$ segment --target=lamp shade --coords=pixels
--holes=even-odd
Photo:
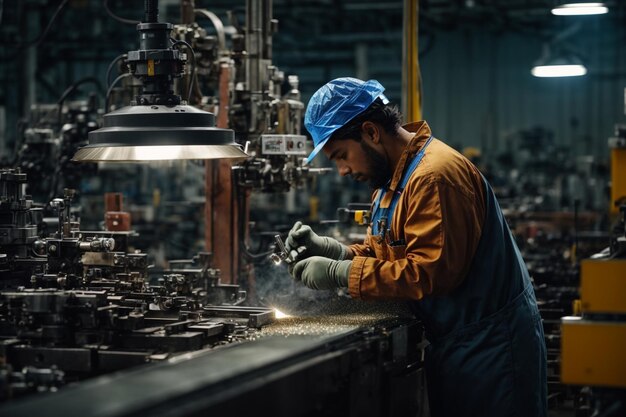
[[[125,107],[104,115],[104,126],[89,133],[89,145],[79,149],[73,157],[74,162],[127,162],[190,159],[216,159],[220,158],[243,159],[248,157],[234,140],[234,131],[215,127],[215,115],[187,105],[166,106],[162,105],[136,105]]]

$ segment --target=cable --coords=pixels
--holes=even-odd
[[[194,11],[196,15],[204,16],[210,20],[214,27],[216,31],[218,42],[218,46],[220,51],[225,50],[226,46],[225,35],[225,31],[224,26],[222,22],[216,14],[208,10],[204,9],[195,9]]]
[[[108,112],[109,108],[109,99],[113,89],[118,82],[122,79],[124,78],[133,75],[130,73],[125,73],[120,75],[112,82],[107,91],[105,99],[105,112]]]
[[[264,262],[268,261],[268,257],[273,253],[274,253],[274,250],[270,250],[266,252],[262,252],[255,254],[251,253],[243,242],[240,242],[240,249],[245,257],[249,260],[253,261],[253,263],[257,263]]]
[[[127,24],[131,24],[136,25],[140,23],[142,23],[141,22],[137,20],[127,19],[116,15],[109,7],[108,2],[110,0],[103,0],[103,4],[106,11],[111,17],[120,22]]]
[[[90,83],[94,83],[96,86],[100,94],[103,94],[103,90],[102,85],[99,80],[92,76],[88,76],[78,80],[71,85],[63,92],[61,96],[57,102],[58,110],[58,118],[59,124],[61,124],[62,112],[63,103],[71,93],[73,93],[81,84]]]
[[[189,51],[190,58],[192,69],[190,72],[189,86],[188,88],[187,101],[189,104],[193,88],[195,82],[196,68],[195,54],[193,49],[190,44],[183,40],[173,41],[172,47],[180,45],[184,45]]]
[[[26,45],[25,47],[29,47],[34,45],[37,46],[44,40],[62,9],[65,7],[69,0],[63,0],[57,8],[48,24],[44,30],[39,37],[32,41],[32,43]]]
[[[109,65],[106,72],[105,83],[107,87],[107,89],[110,85],[110,75],[113,68],[116,65],[119,60],[128,58],[126,53],[125,53],[116,57]]]
[[[4,59],[6,61],[11,60],[15,58],[20,55],[23,51],[33,46],[38,46],[44,40],[61,11],[65,7],[69,0],[62,0],[62,1],[57,8],[46,27],[38,37],[30,41],[20,44],[16,46],[19,50],[13,55]],[[0,5],[0,13],[2,10],[2,5]]]
[[[61,96],[57,102],[59,105],[63,103],[71,93],[75,91],[81,84],[89,83],[90,82],[95,84],[100,94],[104,93],[102,85],[98,79],[92,76],[88,76],[78,80],[72,84],[63,92]]]
[[[2,21],[4,6],[4,0],[0,0],[0,26],[2,22]]]

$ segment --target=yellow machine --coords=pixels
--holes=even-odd
[[[620,203],[626,203],[626,136],[626,126],[617,126],[616,138],[612,138],[609,143],[611,150],[611,165],[612,169],[611,180],[611,213],[615,214],[619,212]]]
[[[561,339],[562,343],[561,374],[562,382],[568,384],[626,388],[626,361],[624,357],[626,350],[626,300],[626,259],[609,259],[605,260],[586,260],[581,263],[581,293],[582,317],[566,317],[562,318]],[[621,320],[614,320],[621,315]]]
[[[626,389],[626,307],[626,139],[626,127],[618,125],[616,138],[610,139],[612,168],[611,213],[619,213],[610,248],[592,258],[581,262],[581,271],[580,304],[582,316],[561,318],[561,379],[563,383],[596,387]]]

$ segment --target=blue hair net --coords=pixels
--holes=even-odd
[[[335,79],[329,82],[316,91],[309,101],[306,112],[304,121],[306,129],[311,133],[315,147],[306,160],[307,165],[312,160],[328,141],[334,132],[367,109],[377,98],[381,98],[384,104],[388,104],[388,99],[383,95],[384,87],[376,80],[363,81],[355,78],[345,77]]]

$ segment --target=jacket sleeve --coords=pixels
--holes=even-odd
[[[357,243],[347,246],[352,252],[355,257],[359,256],[362,257],[374,257],[375,254],[369,243],[371,232],[371,226],[368,226],[367,235],[363,243]]]
[[[382,248],[382,256],[374,257],[355,256],[349,277],[349,289],[352,297],[367,299],[389,298],[418,300],[427,295],[441,295],[450,292],[462,282],[468,271],[481,234],[484,217],[484,206],[477,200],[482,197],[482,193],[473,193],[433,176],[425,176],[414,182],[410,181],[403,193],[402,206],[402,217],[394,220],[393,228],[403,231],[406,247]],[[386,253],[386,249],[393,250],[394,254]],[[372,237],[368,234],[368,239],[372,244]]]

